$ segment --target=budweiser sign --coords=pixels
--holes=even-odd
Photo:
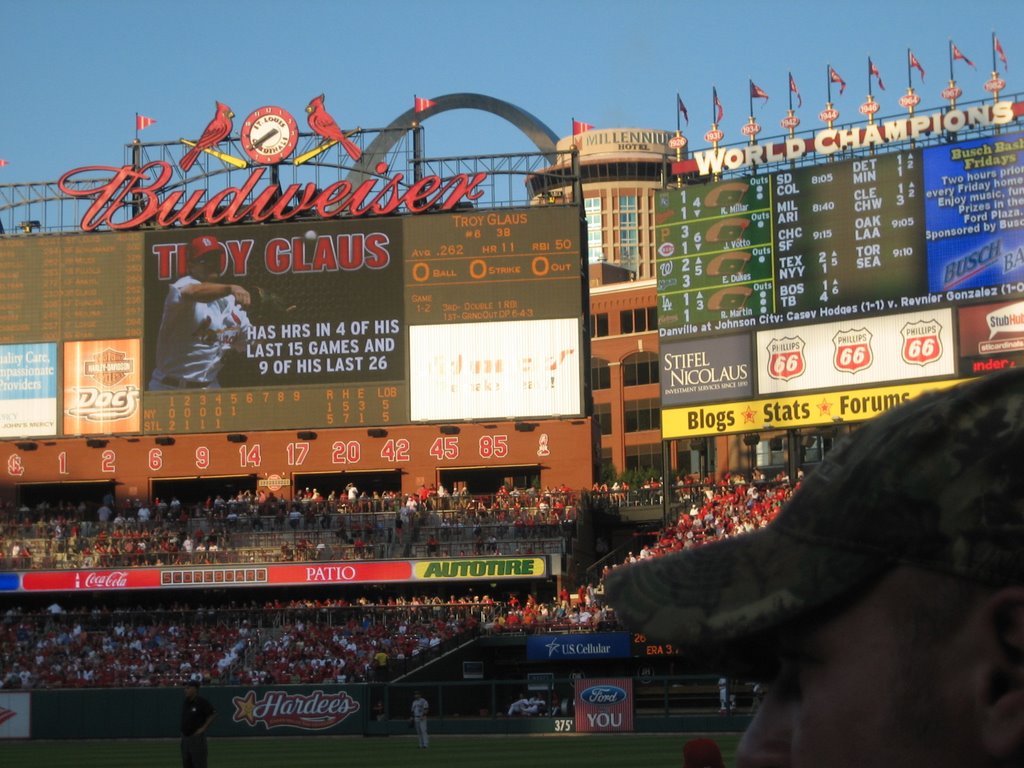
[[[97,572],[75,573],[75,589],[122,589],[128,587],[128,573],[125,571],[112,571],[108,572]]]
[[[262,724],[267,730],[277,727],[292,727],[307,730],[324,730],[337,725],[360,709],[360,704],[346,692],[326,693],[319,689],[307,695],[290,693],[279,690],[269,691],[257,700],[255,691],[249,689],[244,697],[233,697],[234,708],[233,722],[243,722],[252,727]]]
[[[186,195],[184,190],[164,191],[174,176],[173,164],[163,161],[155,161],[140,167],[86,166],[66,172],[57,183],[61,191],[70,197],[94,198],[79,224],[83,231],[92,231],[105,226],[112,230],[134,229],[149,224],[164,227],[247,222],[287,221],[303,214],[314,214],[322,219],[451,210],[459,203],[476,201],[485,193],[481,185],[487,177],[487,173],[457,174],[447,178],[431,175],[408,183],[401,172],[383,180],[388,165],[380,162],[375,169],[382,178],[373,177],[357,185],[344,179],[321,189],[313,183],[295,183],[283,188],[271,183],[262,184],[266,168],[256,168],[242,185],[219,190],[211,194],[205,188]],[[78,180],[95,178],[96,174],[110,175],[110,179],[90,186]]]

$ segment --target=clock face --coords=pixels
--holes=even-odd
[[[262,164],[274,164],[279,163],[289,156],[296,147],[299,135],[297,123],[290,113],[280,107],[268,106],[257,109],[246,118],[241,130],[241,140],[244,151],[254,162]]]

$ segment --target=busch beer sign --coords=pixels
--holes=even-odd
[[[873,362],[873,356],[871,344],[872,334],[865,328],[849,330],[842,330],[836,333],[833,339],[835,350],[833,361],[834,367],[839,371],[853,373],[869,368]]]
[[[769,355],[768,362],[768,374],[771,378],[784,381],[788,381],[804,374],[806,370],[806,362],[804,350],[805,346],[804,340],[799,337],[785,337],[781,339],[772,339],[767,346]]]

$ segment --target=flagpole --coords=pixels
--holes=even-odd
[[[831,66],[829,63],[827,66],[827,77],[826,75],[827,83],[827,102],[831,104],[831,84],[832,80],[831,73]]]
[[[681,130],[681,121],[680,110],[679,106],[681,102],[681,97],[677,91],[677,102],[675,106],[676,117],[677,127],[676,129],[678,134]]]
[[[912,88],[912,77],[911,56],[911,50],[908,46],[907,51],[907,58],[906,56],[908,79],[908,88]]]
[[[954,81],[953,60],[953,42],[951,38],[949,40],[949,61],[950,77],[950,81]]]
[[[992,36],[992,67],[994,74],[997,70],[996,51],[996,34],[993,29]]]
[[[139,134],[139,127],[138,129],[139,121],[139,114],[137,111],[135,114],[135,131],[134,138],[137,143]]]
[[[792,83],[793,81],[791,72],[788,73],[789,79],[787,83],[788,99],[788,109],[792,112],[792,94],[793,96]]]

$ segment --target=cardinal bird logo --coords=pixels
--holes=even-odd
[[[194,165],[202,151],[213,147],[225,139],[231,132],[233,126],[232,119],[235,115],[228,106],[216,101],[216,114],[195,144],[179,161],[179,167],[186,172]]]
[[[321,94],[310,101],[306,108],[308,115],[308,124],[315,133],[329,141],[322,147],[325,148],[339,142],[353,160],[358,161],[361,156],[361,150],[357,145],[350,141],[331,115],[327,112],[324,106],[324,95]]]

